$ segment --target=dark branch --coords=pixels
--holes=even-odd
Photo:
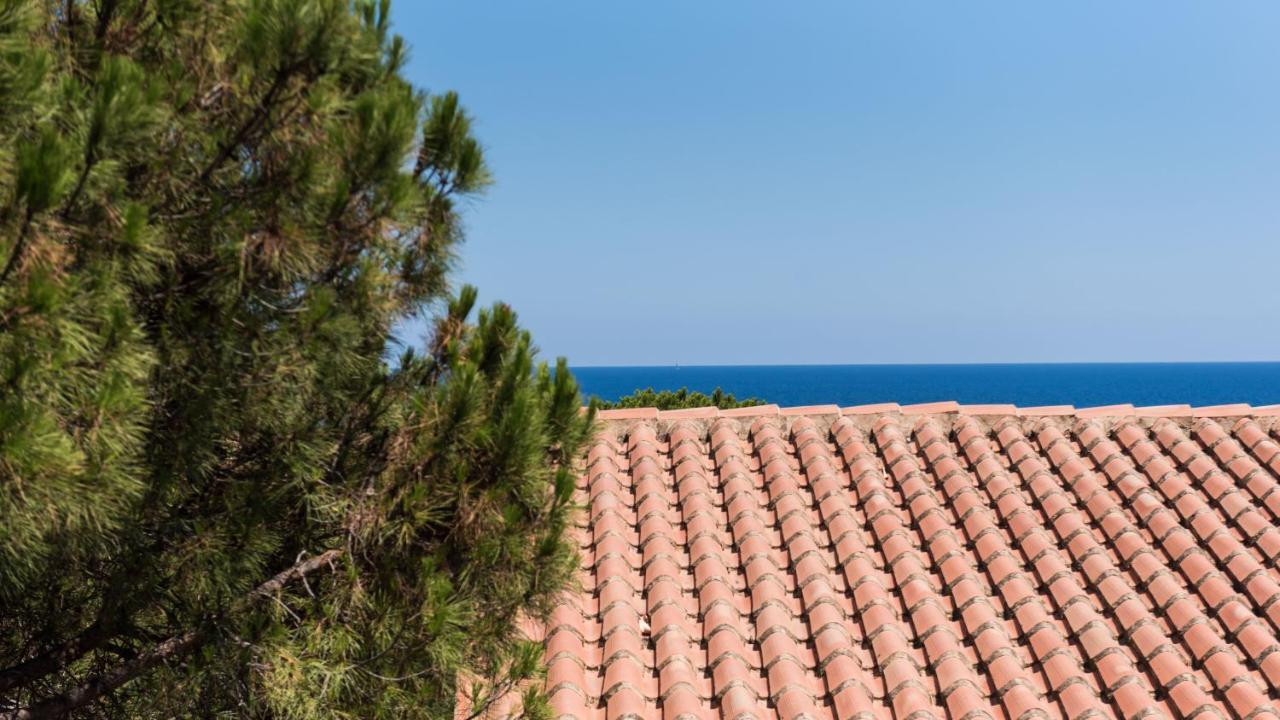
[[[218,154],[205,168],[198,178],[201,183],[206,183],[215,171],[223,165],[259,125],[267,120],[278,95],[283,89],[292,73],[290,69],[282,68],[277,72],[272,84],[249,119],[241,126],[230,141],[224,145]]]
[[[151,668],[167,660],[183,655],[203,642],[205,634],[196,630],[166,639],[150,650],[140,654],[135,658],[95,677],[70,691],[28,707],[16,710],[8,716],[14,720],[39,720],[47,718],[58,718],[87,705],[127,683]]]
[[[159,664],[181,656],[205,643],[212,636],[208,630],[190,630],[164,640],[152,648],[141,652],[134,658],[90,679],[78,686],[56,696],[13,711],[4,716],[8,720],[36,720],[61,717],[89,704],[121,687]],[[272,595],[296,580],[340,558],[346,552],[341,549],[331,549],[282,571],[258,586],[242,600],[241,605],[246,606],[258,598]]]
[[[95,623],[82,633],[35,657],[0,672],[0,693],[19,687],[59,670],[85,654],[99,647],[113,635],[102,623]]]
[[[27,240],[34,215],[34,211],[28,207],[13,250],[2,272],[0,272],[0,286],[4,285],[19,262],[25,250]]]
[[[118,4],[118,0],[103,0],[98,9],[97,14],[97,25],[95,33],[100,47],[101,48],[113,15]]]

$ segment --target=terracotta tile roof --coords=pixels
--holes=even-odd
[[[937,404],[672,412],[609,411],[586,459],[578,495],[586,510],[576,531],[582,550],[581,591],[565,599],[544,629],[549,697],[556,716],[584,718],[835,718],[844,719],[1170,717],[1280,718],[1280,420],[1246,406],[1071,409]]]

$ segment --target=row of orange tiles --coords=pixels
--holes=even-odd
[[[1127,416],[1150,418],[1205,418],[1264,417],[1280,416],[1280,405],[1254,406],[1247,404],[1231,404],[1207,406],[1176,405],[1140,406],[1121,404],[1082,408],[1066,405],[1020,407],[1010,404],[962,404],[952,401],[902,405],[895,403],[884,403],[853,406],[823,405],[784,407],[771,404],[721,410],[715,407],[662,410],[655,408],[628,408],[603,410],[598,413],[599,419],[609,421],[666,420],[726,418],[753,418],[759,416],[797,417],[801,416],[844,415],[848,416],[897,414],[914,415],[958,413],[973,416],[1056,417],[1072,416],[1079,419]]]
[[[1280,449],[1252,419],[1239,422],[1234,439],[1214,421],[1198,424],[1196,436],[1236,477],[1233,481],[1175,423],[1156,423],[1154,441],[1135,423],[1120,424],[1112,441],[1095,422],[1080,419],[1073,434],[1101,473],[1095,473],[1054,423],[1043,423],[1036,433],[1039,453],[1012,419],[996,426],[994,443],[971,417],[960,416],[948,434],[934,418],[920,418],[914,428],[917,453],[892,418],[875,422],[871,442],[844,417],[831,426],[839,461],[812,420],[800,417],[790,427],[790,444],[774,421],[757,420],[750,431],[755,453],[747,454],[733,424],[719,421],[709,431],[715,473],[705,468],[704,431],[690,425],[675,425],[667,442],[671,468],[664,467],[654,427],[641,422],[629,431],[626,466],[610,440],[601,440],[588,456],[590,523],[585,549],[594,558],[586,585],[597,594],[594,613],[568,603],[555,612],[548,632],[548,690],[559,713],[581,717],[688,717],[760,715],[857,717],[947,715],[958,717],[1077,717],[1092,712],[1137,717],[1161,707],[1185,716],[1208,710],[1252,718],[1269,712],[1280,679],[1280,621],[1276,482]],[[1156,541],[1185,579],[1179,582],[1149,543]],[[1195,487],[1163,453],[1168,452],[1194,476]],[[1128,578],[1137,578],[1153,607],[1144,604]],[[1010,460],[1020,483],[999,460],[997,446]],[[1131,507],[1145,534],[1131,523],[1120,501]],[[971,472],[951,448],[953,436]],[[1042,679],[1023,662],[1028,652]],[[998,591],[999,610],[983,573]]]

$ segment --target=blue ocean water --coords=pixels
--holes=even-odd
[[[718,386],[738,396],[752,396],[784,406],[834,403],[843,406],[882,402],[914,403],[949,400],[965,403],[1009,403],[1021,406],[1068,404],[1080,407],[1125,403],[1137,405],[1246,403],[1257,405],[1280,403],[1280,362],[1249,363],[1168,363],[841,365],[630,367],[580,367],[572,369],[586,396],[595,395],[610,401],[645,387],[674,390],[683,387],[708,393]]]

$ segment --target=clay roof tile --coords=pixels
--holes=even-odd
[[[1271,433],[1280,406],[1032,407],[931,403],[874,406],[606,411],[599,416],[610,428],[590,448],[577,501],[585,509],[574,531],[582,554],[579,586],[530,635],[545,643],[546,689],[554,715],[582,717],[737,717],[744,714],[822,719],[905,716],[1140,717],[1151,711],[1170,716],[1274,717],[1274,689],[1280,685],[1280,437]]]

